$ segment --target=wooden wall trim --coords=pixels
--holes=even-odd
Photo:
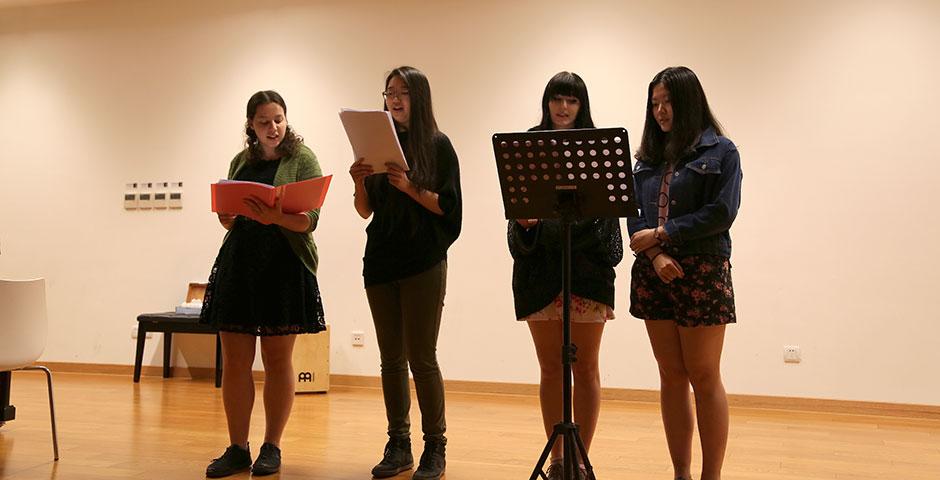
[[[832,413],[940,420],[940,406],[912,404],[792,397],[729,394],[729,405],[733,408],[763,409],[787,411]],[[534,396],[538,395],[538,385],[518,383],[445,380],[446,391],[466,393]],[[53,372],[120,375],[133,376],[133,365],[127,365],[54,362],[42,362]],[[655,390],[612,388],[602,388],[602,400],[648,403],[658,404],[660,394]],[[330,385],[375,388],[382,388],[379,376],[330,374]],[[215,369],[210,367],[171,367],[172,376],[178,378],[213,379]],[[162,376],[162,366],[143,366],[142,376]],[[264,381],[264,371],[255,371],[254,376],[256,381]]]

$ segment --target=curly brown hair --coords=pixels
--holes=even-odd
[[[247,163],[253,163],[263,160],[263,150],[256,133],[251,127],[251,123],[259,107],[271,103],[275,103],[282,107],[286,116],[287,110],[286,103],[280,94],[271,90],[257,92],[249,99],[246,110],[246,119],[245,132],[247,136],[245,143],[248,152]],[[303,142],[303,138],[299,135],[288,125],[281,143],[277,146],[276,151],[281,157],[289,156],[295,153],[297,149]]]

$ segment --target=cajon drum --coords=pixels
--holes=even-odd
[[[194,300],[198,300],[203,301],[206,290],[208,283],[200,283],[192,282],[188,284],[188,289],[186,299],[186,303],[191,302]]]
[[[330,380],[329,379],[330,328],[328,324],[326,330],[315,334],[305,334],[297,335],[293,352],[293,364],[295,375],[295,393],[328,392]]]

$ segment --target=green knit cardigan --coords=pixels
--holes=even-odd
[[[274,186],[305,180],[322,176],[322,171],[315,155],[306,145],[300,144],[295,153],[282,159],[274,177]],[[313,240],[312,231],[317,227],[320,211],[316,209],[304,213],[310,218],[310,224],[306,232],[295,232],[282,227],[280,229],[287,239],[292,249],[308,270],[316,275],[318,263],[318,254],[316,245]],[[247,164],[248,152],[246,148],[232,160],[227,179],[234,179],[238,172]],[[223,243],[229,238],[227,233]]]

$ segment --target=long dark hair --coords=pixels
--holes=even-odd
[[[693,71],[685,66],[666,68],[654,76],[648,87],[646,119],[641,144],[634,158],[648,163],[657,164],[663,161],[674,163],[692,151],[704,131],[711,126],[718,135],[724,135],[723,130],[711,112],[701,83]],[[653,90],[660,83],[668,90],[672,108],[672,127],[670,132],[663,132],[655,118],[652,103]]]
[[[574,128],[595,128],[590,111],[590,104],[586,84],[580,76],[572,72],[562,71],[553,76],[546,85],[542,99],[542,117],[537,130],[549,130],[553,129],[549,107],[549,102],[556,96],[568,96],[577,98],[580,104],[578,114],[575,119]]]
[[[252,121],[259,107],[271,103],[275,103],[282,107],[286,117],[287,111],[286,103],[281,95],[272,90],[257,92],[251,96],[247,104],[245,132],[247,136],[245,143],[248,151],[247,163],[252,163],[263,160],[263,150],[257,135],[251,126]],[[282,157],[289,156],[295,153],[299,145],[303,143],[303,138],[295,133],[289,124],[280,143],[275,150]]]
[[[385,80],[385,89],[394,77],[399,77],[406,85],[409,93],[410,107],[410,115],[408,129],[408,139],[405,154],[411,162],[411,170],[408,175],[410,180],[420,189],[430,190],[436,187],[437,173],[435,138],[439,132],[433,112],[430,86],[427,77],[418,69],[408,66],[400,66],[389,73]],[[386,103],[384,109],[389,110]]]

